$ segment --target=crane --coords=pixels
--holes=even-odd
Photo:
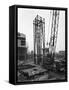
[[[51,29],[50,42],[48,43],[49,47],[49,52],[46,57],[44,61],[47,63],[45,63],[46,69],[48,66],[48,70],[50,68],[51,70],[54,64],[54,58],[56,46],[57,40],[58,31],[59,19],[59,10],[53,10],[52,15],[52,20]]]
[[[50,41],[49,46],[49,52],[52,54],[56,53],[55,52],[57,40],[58,31],[59,19],[59,10],[53,10],[52,16],[52,20],[51,31]]]

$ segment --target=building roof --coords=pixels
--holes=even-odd
[[[26,38],[26,35],[22,33],[19,33],[18,31],[18,37],[21,37]]]

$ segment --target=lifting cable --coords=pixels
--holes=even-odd
[[[47,45],[49,45],[49,35],[50,31],[49,33],[50,29],[50,25],[51,19],[51,14],[52,12],[50,10],[50,15],[49,20],[48,29],[47,40]]]

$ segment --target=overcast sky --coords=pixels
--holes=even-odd
[[[46,43],[45,41],[46,44],[48,40],[49,42],[50,37],[51,27],[51,18],[52,16],[50,12],[53,10],[49,11],[51,10],[36,9],[18,8],[18,32],[22,33],[26,35],[26,40],[28,47],[30,51],[33,50],[33,45],[34,47],[33,42],[33,21],[37,14],[43,18],[45,18],[45,39]],[[57,52],[61,50],[65,50],[65,11],[60,11],[59,21],[58,34],[57,42],[56,49]]]

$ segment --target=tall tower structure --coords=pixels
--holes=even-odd
[[[38,15],[37,15],[33,21],[33,25],[34,37],[34,63],[37,64],[42,65],[43,64],[43,60],[45,47],[45,19],[41,17]]]

